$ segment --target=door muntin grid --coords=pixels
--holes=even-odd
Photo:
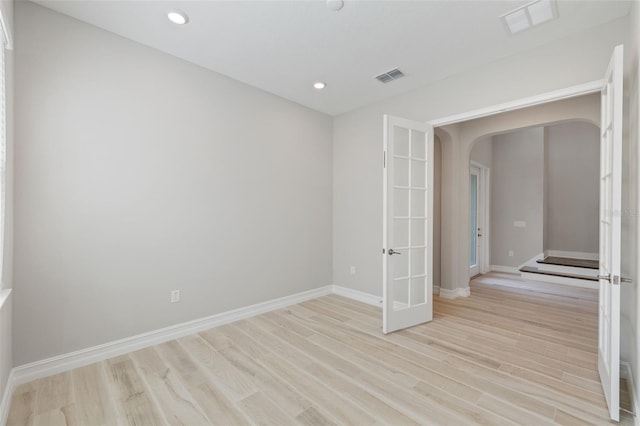
[[[390,195],[390,216],[392,220],[390,247],[400,254],[390,256],[389,265],[389,281],[392,286],[392,292],[394,300],[393,307],[395,311],[427,303],[426,285],[427,275],[427,208],[428,196],[427,192],[428,166],[426,155],[426,132],[394,126],[393,133],[393,143],[390,148],[393,182],[388,191]]]

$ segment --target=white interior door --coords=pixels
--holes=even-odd
[[[426,124],[389,116],[384,116],[383,248],[383,332],[387,333],[432,320],[433,314],[432,286],[433,214],[433,126]]]
[[[482,254],[481,239],[481,205],[480,189],[481,183],[481,170],[476,166],[470,166],[470,215],[469,220],[470,224],[469,228],[470,246],[469,260],[470,272],[470,277],[473,277],[481,273]]]
[[[601,141],[600,186],[600,241],[599,256],[600,266],[598,367],[602,385],[609,409],[611,419],[619,421],[619,363],[620,341],[620,297],[621,233],[622,151],[623,75],[623,46],[616,46],[606,74],[601,94]]]

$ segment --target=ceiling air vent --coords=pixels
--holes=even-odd
[[[405,76],[405,74],[401,71],[399,69],[395,68],[377,76],[376,77],[377,80],[383,83],[387,83]]]

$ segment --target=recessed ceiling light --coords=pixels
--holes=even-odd
[[[324,82],[318,81],[314,83],[313,86],[315,89],[320,90],[324,89],[326,86],[326,84]]]
[[[554,19],[558,17],[557,10],[557,6],[555,0],[536,0],[517,8],[499,17],[504,21],[509,33],[514,34],[523,31],[529,28]]]
[[[183,25],[189,22],[189,19],[187,14],[179,10],[172,10],[167,13],[167,18],[173,23],[179,25]]]

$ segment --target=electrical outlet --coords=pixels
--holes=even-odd
[[[356,275],[356,268],[355,266],[351,266],[350,269],[350,275]]]
[[[513,250],[509,250],[508,255],[510,256],[508,257],[512,257],[514,256],[514,252]]]
[[[176,303],[180,301],[180,290],[174,290],[170,292],[170,302],[172,303]]]

